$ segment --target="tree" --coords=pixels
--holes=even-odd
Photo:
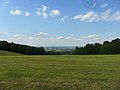
[[[120,54],[120,39],[116,38],[118,39],[112,40],[111,42],[107,41],[105,41],[104,40],[103,45],[99,43],[91,44],[86,44],[86,46],[84,47],[79,47],[81,48],[77,47],[76,48],[74,52],[74,54],[79,55],[83,55],[83,54],[87,55],[96,54]]]
[[[100,50],[102,45],[103,44],[97,43],[94,44],[95,54],[99,54],[100,52]]]
[[[75,50],[74,54],[77,55],[84,55],[84,48],[82,47],[78,47],[80,48],[76,47]]]
[[[43,47],[38,48],[36,47],[29,46],[25,45],[16,44],[12,42],[13,43],[9,43],[6,41],[0,41],[0,50],[2,50],[14,52],[28,55],[45,55],[46,52],[45,51]]]
[[[5,51],[9,50],[9,43],[6,41],[0,41],[0,49],[3,50],[7,50]]]
[[[89,55],[94,54],[95,54],[95,48],[93,44],[87,44],[84,48],[84,53]]]

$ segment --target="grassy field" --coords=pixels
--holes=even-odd
[[[108,55],[84,56],[66,56],[62,55],[64,56],[0,56],[0,90],[120,90],[120,55]]]
[[[0,56],[12,56],[15,55],[13,56],[23,55],[21,54],[12,52],[4,51],[0,50]]]

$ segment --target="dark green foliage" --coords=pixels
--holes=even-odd
[[[0,50],[8,51],[13,52],[24,54],[29,55],[45,55],[45,51],[43,47],[38,48],[36,47],[29,46],[25,45],[16,44],[12,42],[13,43],[9,43],[6,41],[0,41]]]
[[[79,55],[90,55],[105,54],[120,54],[120,39],[117,38],[117,39],[110,41],[112,42],[106,41],[104,41],[103,44],[98,43],[92,44],[86,44],[85,47],[77,47],[76,46],[75,51],[53,51],[55,50],[48,51],[46,52],[43,47],[37,48],[39,47],[35,47],[24,45],[16,44],[12,42],[13,43],[9,43],[6,41],[0,41],[0,50],[8,51],[13,52],[24,54],[29,55],[46,55],[44,54],[49,55],[67,55],[65,54],[70,55],[74,55],[72,54]]]
[[[98,43],[96,43],[94,44],[94,48],[95,52],[94,50],[95,54],[99,54],[100,52],[100,51],[102,44]]]
[[[93,44],[87,44],[84,48],[84,53],[88,55],[93,54],[95,54],[95,49]]]
[[[87,55],[100,54],[120,54],[120,39],[117,38],[117,39],[110,41],[112,42],[107,41],[103,42],[103,45],[98,43],[92,44],[88,44],[84,47],[76,47],[74,54],[77,55]]]
[[[0,49],[5,50],[9,50],[10,48],[10,46],[8,42],[4,41],[0,41]]]
[[[77,55],[83,55],[84,53],[84,48],[82,47],[78,48],[80,47],[76,47],[75,50],[74,54]]]
[[[100,52],[103,54],[120,54],[120,39],[117,38],[117,39],[110,41],[112,42],[106,43],[104,42],[103,46],[102,47]]]

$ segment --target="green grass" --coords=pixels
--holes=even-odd
[[[91,56],[87,55],[85,56],[0,56],[0,90],[120,90],[120,55],[95,55]]]
[[[0,50],[0,56],[15,56],[22,55],[22,54],[11,52]]]

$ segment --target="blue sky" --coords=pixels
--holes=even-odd
[[[6,40],[10,42],[12,42],[36,46],[82,46],[88,43],[92,43],[99,42],[101,43],[106,40],[111,40],[120,37],[120,0],[0,0],[0,40]]]

